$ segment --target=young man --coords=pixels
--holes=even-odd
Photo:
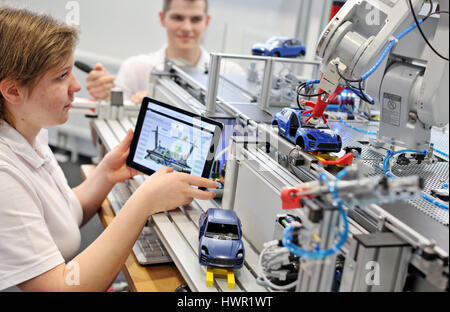
[[[148,88],[151,72],[155,70],[163,71],[165,59],[182,59],[192,67],[196,67],[203,71],[208,64],[210,56],[201,46],[201,40],[208,27],[210,20],[210,16],[208,13],[208,0],[164,0],[163,11],[159,13],[161,25],[166,28],[168,41],[159,51],[149,54],[135,56],[128,59],[122,64],[117,77],[110,75],[101,64],[97,64],[94,71],[89,74],[87,78],[87,88],[91,94],[97,99],[108,99],[110,95],[110,90],[115,86],[121,89],[124,93],[124,98],[128,99],[137,104],[141,103],[143,98],[149,94]]]

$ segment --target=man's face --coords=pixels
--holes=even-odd
[[[160,13],[161,24],[167,29],[168,38],[170,46],[180,50],[190,50],[200,46],[201,39],[209,24],[210,16],[205,13],[206,3],[202,0],[191,1],[179,0],[173,0],[169,9],[165,14]]]

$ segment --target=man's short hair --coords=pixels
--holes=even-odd
[[[170,8],[171,4],[173,0],[163,0],[163,14],[167,14],[166,13]],[[192,2],[199,1],[204,1],[205,3],[205,12],[207,15],[208,11],[208,0],[183,0],[186,1]]]

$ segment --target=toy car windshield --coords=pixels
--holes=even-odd
[[[236,225],[226,224],[221,224],[217,223],[209,222],[205,235],[206,237],[224,240],[238,240],[239,238],[238,232],[238,228]]]
[[[277,39],[278,38],[274,38],[269,40],[265,43],[272,45],[273,46],[281,46],[283,44],[283,40]]]

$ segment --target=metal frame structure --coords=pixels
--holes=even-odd
[[[218,54],[213,53],[208,84],[201,83],[177,65],[169,63],[166,73],[154,73],[151,83],[154,97],[185,109],[190,109],[200,114],[232,118],[245,127],[246,135],[231,137],[226,170],[226,185],[221,203],[214,201],[203,202],[194,200],[192,204],[175,211],[153,217],[158,234],[191,289],[195,291],[229,291],[225,281],[218,280],[211,289],[205,285],[206,268],[202,268],[198,262],[198,216],[209,208],[220,206],[225,209],[235,209],[243,224],[244,242],[247,253],[244,268],[236,273],[237,291],[262,291],[271,290],[256,283],[256,278],[259,274],[258,257],[264,241],[274,239],[275,231],[274,226],[276,214],[282,212],[280,194],[283,189],[317,179],[322,172],[330,181],[334,181],[335,175],[321,167],[315,157],[301,151],[284,139],[269,125],[255,120],[222,98],[218,91],[221,61],[228,58],[265,61],[263,85],[269,86],[274,62],[315,64],[319,63],[293,60]],[[423,276],[415,282],[416,289],[443,290],[448,289],[448,228],[430,220],[428,216],[421,214],[408,202],[401,207],[407,217],[397,215],[398,211],[385,205],[372,204],[364,208],[351,211],[349,239],[339,253],[321,262],[300,262],[297,291],[334,291],[336,261],[338,257],[345,257],[339,291],[402,291],[411,270],[415,270]],[[107,150],[111,150],[125,135],[127,129],[137,122],[135,118],[119,114],[114,117],[100,118],[95,121],[95,127]],[[338,216],[336,210],[329,210],[326,215],[320,229],[323,249],[332,243]],[[379,277],[383,282],[377,285],[375,276],[372,284],[367,283],[367,263],[378,263],[382,269]],[[270,106],[267,89],[255,107],[263,111]],[[143,178],[135,178],[129,184],[132,191],[143,182]],[[292,212],[306,222],[306,217],[300,209]],[[436,232],[445,235],[438,240],[432,237]],[[433,224],[425,230],[420,224]],[[366,164],[365,170],[371,170],[370,164]],[[370,141],[367,137],[359,141]],[[410,220],[408,216],[414,216],[415,220]],[[342,126],[336,123],[334,129]],[[297,165],[295,160],[303,160]]]

